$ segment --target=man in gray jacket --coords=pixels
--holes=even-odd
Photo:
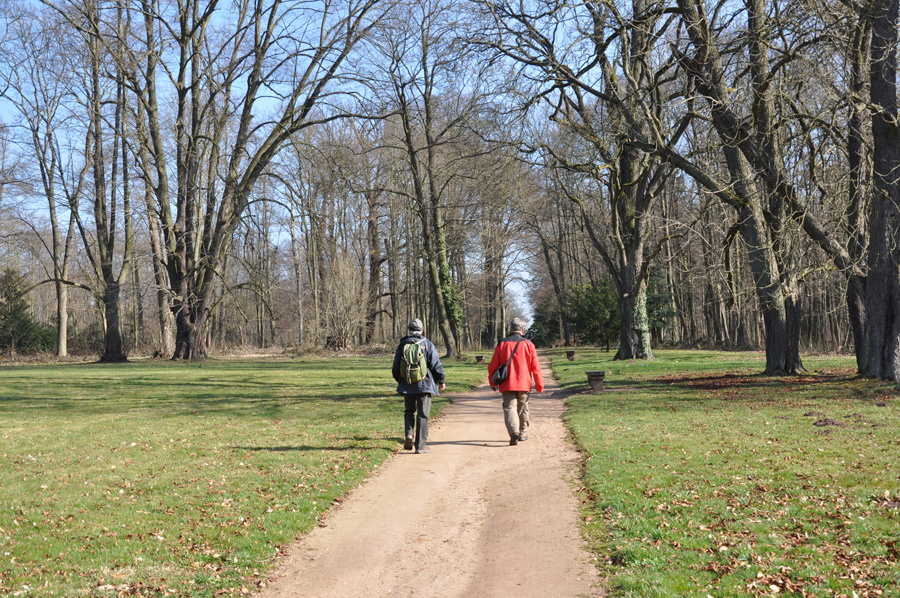
[[[404,449],[411,450],[415,446],[415,454],[427,453],[431,450],[426,446],[428,433],[428,423],[432,401],[432,395],[437,395],[445,388],[443,368],[436,347],[423,334],[423,323],[416,317],[408,323],[408,333],[400,342],[396,350],[392,370],[393,377],[398,383],[397,392],[403,395],[405,400],[405,410],[404,414],[405,434]],[[420,377],[420,375],[410,376],[409,371],[410,365],[404,355],[406,347],[412,343],[421,347],[426,368],[420,380],[409,381]]]

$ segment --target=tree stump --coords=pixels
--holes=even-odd
[[[475,356],[476,364],[483,364],[484,362],[484,355],[477,355]]]
[[[567,350],[566,352],[566,356],[569,361],[574,361],[575,354],[575,350]]]
[[[605,371],[586,371],[588,381],[594,392],[598,392],[603,390],[603,385],[605,377]]]

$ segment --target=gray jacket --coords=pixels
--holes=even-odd
[[[397,392],[401,394],[424,394],[439,395],[439,387],[444,381],[444,371],[436,348],[431,341],[420,334],[409,334],[402,339],[395,352],[392,370],[393,377],[398,383]],[[417,383],[408,383],[403,377],[401,373],[402,356],[403,348],[408,343],[425,339],[421,344],[425,354],[425,358],[428,365],[428,371],[426,377]]]

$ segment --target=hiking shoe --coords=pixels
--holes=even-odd
[[[430,447],[426,447],[428,446],[425,447],[421,449],[416,449],[415,453],[418,454],[422,454],[431,452],[430,451]]]
[[[520,432],[518,435],[518,441],[526,441],[528,438],[526,433],[524,432]]]
[[[411,436],[407,436],[404,443],[403,448],[406,450],[412,450],[413,448],[413,437]]]
[[[512,436],[510,439],[509,444],[511,446],[517,445],[519,439],[517,435],[516,436]]]

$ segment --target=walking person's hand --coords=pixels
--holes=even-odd
[[[439,390],[442,391],[444,390],[446,386],[445,383],[441,383],[439,386]]]

